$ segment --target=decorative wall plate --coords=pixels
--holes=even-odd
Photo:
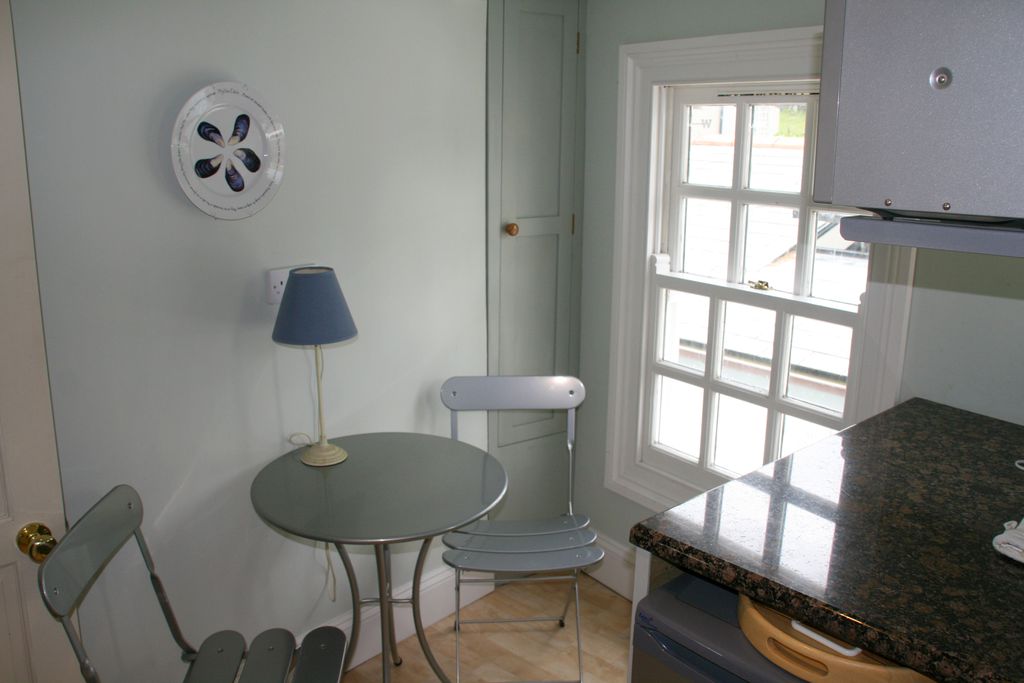
[[[258,212],[270,202],[282,181],[284,168],[284,129],[280,121],[271,115],[264,103],[264,99],[245,84],[232,82],[218,82],[203,88],[190,97],[177,117],[172,134],[171,149],[173,168],[178,181],[186,195],[199,209],[214,217],[228,220],[245,218]]]

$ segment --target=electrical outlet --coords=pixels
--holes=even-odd
[[[284,291],[290,271],[296,268],[313,266],[315,264],[302,264],[280,268],[270,269],[266,271],[266,295],[267,303],[273,305],[281,302]]]

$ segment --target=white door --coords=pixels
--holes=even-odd
[[[0,375],[0,611],[0,681],[15,683],[60,683],[79,679],[78,668],[60,625],[45,609],[37,590],[36,565],[15,546],[18,529],[30,522],[41,522],[60,536],[65,528],[45,358],[36,271],[9,0],[0,0],[0,130],[4,130],[4,143],[0,148]]]
[[[488,279],[489,373],[504,375],[575,374],[577,362],[574,318],[578,315],[579,192],[576,179],[579,0],[491,0],[489,7],[488,66]],[[534,513],[552,513],[563,504],[565,479],[551,476],[564,471],[564,417],[558,413],[514,411],[500,414],[490,422],[490,449],[508,469],[512,485],[504,506],[504,515],[518,508]]]

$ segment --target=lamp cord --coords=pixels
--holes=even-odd
[[[317,390],[317,405],[318,411],[316,429],[320,439],[324,439],[325,430],[324,429],[322,389],[322,379],[325,365],[319,345],[315,350],[316,366],[314,373]],[[304,432],[297,432],[289,435],[287,438],[288,443],[296,447],[309,446],[320,443],[319,439]]]
[[[287,439],[290,444],[296,446],[305,446],[312,445],[314,442],[311,436],[302,432],[297,432],[289,435]]]
[[[325,577],[325,583],[331,602],[336,602],[337,594],[337,581],[330,553],[330,544],[325,541],[324,547],[327,570]]]

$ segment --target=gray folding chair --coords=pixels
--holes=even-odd
[[[61,621],[80,664],[82,674],[87,683],[98,683],[100,678],[85,649],[81,638],[73,623],[74,614],[100,573],[130,538],[134,536],[149,574],[158,601],[173,637],[182,651],[182,659],[190,663],[184,683],[233,683],[241,665],[245,664],[237,683],[283,683],[294,667],[293,683],[336,683],[340,680],[346,637],[338,628],[320,627],[309,633],[297,651],[294,635],[284,629],[270,629],[256,636],[247,652],[243,635],[227,629],[208,636],[197,652],[185,639],[175,617],[141,531],[143,508],[139,494],[129,485],[119,485],[112,489],[73,526],[41,565],[39,571],[40,592],[47,607]]]
[[[563,628],[570,602],[575,598],[577,654],[579,677],[576,681],[583,682],[583,667],[580,620],[579,572],[603,559],[603,551],[595,546],[596,535],[589,527],[589,517],[576,513],[573,508],[574,450],[576,409],[585,398],[585,388],[578,378],[563,376],[481,376],[477,377],[452,377],[441,388],[442,403],[451,410],[451,437],[458,439],[458,413],[464,411],[519,410],[565,410],[567,414],[567,444],[569,480],[566,514],[557,517],[537,520],[482,520],[445,535],[442,542],[451,549],[443,553],[443,561],[455,569],[456,615],[456,683],[461,679],[460,643],[462,626],[471,623],[500,623],[522,621],[557,621]],[[462,620],[460,612],[460,591],[462,583],[486,583],[503,584],[518,581],[572,581],[571,591],[560,615],[510,619]],[[464,578],[464,572],[476,572],[494,575],[488,577]]]

